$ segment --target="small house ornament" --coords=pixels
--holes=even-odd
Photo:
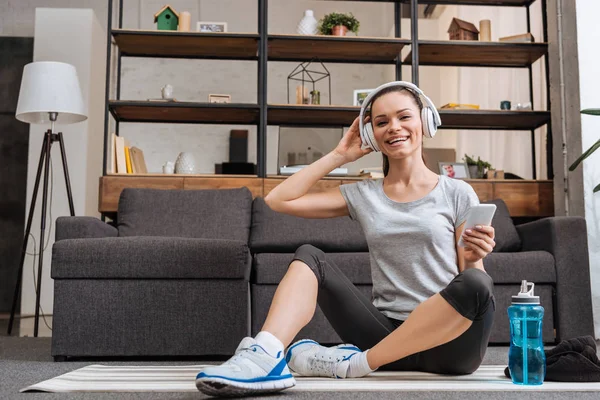
[[[179,14],[171,6],[167,4],[160,9],[154,16],[154,22],[157,23],[157,30],[177,31],[179,22]]]
[[[450,40],[478,40],[479,34],[479,30],[472,23],[458,19],[459,18],[453,18],[453,19],[448,30]]]

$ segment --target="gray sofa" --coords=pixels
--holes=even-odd
[[[368,296],[371,292],[368,247],[359,225],[347,217],[324,220],[304,219],[273,212],[260,197],[253,200],[248,189],[221,190],[181,190],[125,189],[120,196],[117,228],[90,217],[61,217],[57,219],[52,268],[55,290],[52,354],[57,361],[69,357],[196,356],[231,355],[242,337],[257,333],[264,321],[276,287],[284,274],[296,248],[307,242],[324,250],[344,271],[355,285]],[[545,309],[544,341],[551,344],[565,338],[593,333],[589,270],[585,220],[577,217],[554,217],[514,226],[503,201],[495,200],[498,207],[493,223],[497,234],[495,251],[483,261],[493,279],[497,307],[491,344],[508,344],[509,328],[506,310],[522,279],[533,281]],[[340,339],[317,307],[315,318],[298,336],[311,338],[323,343],[338,343]]]

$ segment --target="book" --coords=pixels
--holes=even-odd
[[[144,157],[143,151],[135,146],[134,147],[130,147],[130,151],[132,166],[134,173],[141,174],[145,174],[148,172]]]
[[[441,109],[479,109],[480,107],[479,105],[475,104],[470,104],[452,103],[448,103],[439,108]]]
[[[125,148],[130,146],[129,142],[124,137],[120,136],[116,136],[115,141],[115,145],[116,169],[116,173],[121,174],[127,174],[127,168],[125,152]]]
[[[294,173],[298,172],[307,166],[308,165],[293,165],[291,166],[284,166],[280,167],[280,175],[293,175]],[[328,176],[347,176],[348,174],[348,169],[346,168],[336,168],[327,175]]]
[[[530,33],[525,33],[523,34],[515,35],[498,38],[500,42],[526,42],[524,43],[531,42],[535,42],[533,35]]]
[[[131,161],[130,150],[129,146],[125,146],[124,151],[125,151],[126,167],[126,173],[130,174],[134,172],[133,171]]]

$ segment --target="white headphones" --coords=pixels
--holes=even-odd
[[[426,137],[430,138],[434,137],[436,132],[441,123],[441,118],[434,104],[417,86],[409,82],[401,81],[395,81],[381,85],[369,94],[362,104],[359,116],[359,127],[363,150],[369,148],[375,151],[380,151],[373,134],[373,129],[371,121],[365,124],[364,121],[366,111],[368,108],[372,99],[381,91],[386,88],[396,86],[408,88],[413,91],[423,99],[426,103],[423,107],[421,115],[423,133]]]

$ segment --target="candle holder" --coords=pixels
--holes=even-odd
[[[329,106],[331,103],[331,84],[330,73],[323,63],[316,57],[309,61],[299,64],[288,76],[287,93],[288,101],[291,105],[290,96],[290,84],[295,81],[301,83],[296,86],[296,104],[320,104],[321,96],[322,91],[316,89],[316,83],[327,78]]]

